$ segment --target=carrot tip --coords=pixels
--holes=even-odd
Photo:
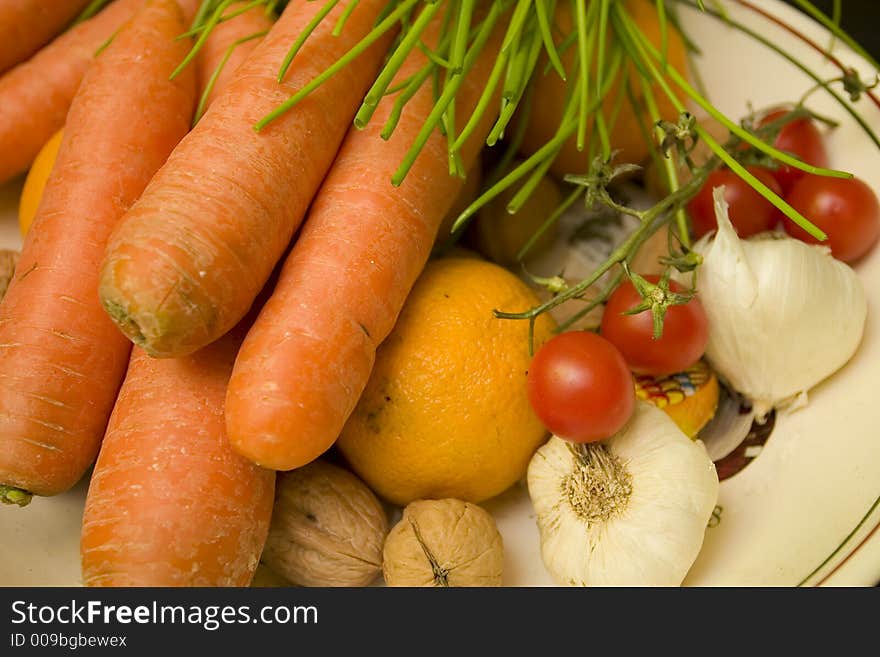
[[[137,345],[142,346],[146,343],[146,337],[141,330],[137,322],[131,318],[128,312],[121,304],[106,298],[102,298],[102,303],[107,313],[113,321],[128,338]]]
[[[30,492],[14,487],[4,485],[0,485],[0,503],[14,505],[21,507],[27,506],[30,502],[33,496]]]

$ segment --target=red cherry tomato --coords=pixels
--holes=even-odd
[[[867,253],[880,238],[880,204],[875,194],[867,184],[857,179],[845,179],[808,175],[797,182],[787,197],[787,202],[828,235],[827,242],[820,242],[786,217],[784,224],[785,230],[792,236],[809,243],[823,243],[830,247],[833,255],[840,260],[847,262],[855,261]]]
[[[785,123],[772,145],[778,149],[793,155],[805,163],[821,167],[828,167],[828,156],[822,135],[815,123],[810,118],[804,117]],[[800,170],[786,165],[782,165],[772,173],[782,187],[783,193],[787,194],[798,180],[807,174]],[[762,126],[786,115],[790,110],[783,108],[770,111],[758,124]]]
[[[650,309],[634,315],[622,314],[643,302],[638,292],[628,279],[619,286],[611,296],[605,308],[601,325],[601,334],[619,349],[631,370],[637,373],[658,376],[668,375],[683,371],[698,361],[704,352],[708,341],[708,321],[704,310],[698,299],[694,298],[685,304],[669,306],[665,315],[662,336],[656,341],[653,336],[653,317]],[[684,288],[673,281],[669,290],[680,293]],[[647,280],[656,284],[659,276],[645,276]]]
[[[692,198],[687,207],[692,223],[694,234],[698,238],[717,228],[713,198],[713,189],[721,185],[725,186],[725,198],[729,206],[730,219],[738,235],[743,238],[772,229],[778,223],[781,212],[734,172],[726,168],[710,172],[706,182],[697,194]],[[746,167],[751,173],[774,192],[781,195],[782,191],[779,184],[768,169],[760,167]]]
[[[532,360],[527,379],[529,400],[535,412],[547,428],[557,436],[576,442],[593,442],[608,438],[621,429],[632,415],[635,404],[635,391],[633,379],[622,356],[613,345],[599,335],[585,331],[574,331],[560,334],[543,345]]]

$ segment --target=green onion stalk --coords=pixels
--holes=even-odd
[[[253,126],[257,133],[295,106],[387,33],[396,37],[353,122],[358,129],[368,125],[381,98],[395,95],[393,110],[380,135],[390,139],[408,102],[423,85],[431,84],[436,103],[390,181],[400,186],[431,134],[437,130],[446,137],[450,176],[466,176],[459,152],[488,112],[494,119],[485,147],[502,149],[498,164],[478,198],[455,219],[449,240],[456,240],[482,207],[509,189],[515,190],[507,208],[512,220],[570,139],[584,155],[585,171],[573,171],[564,179],[573,186],[517,255],[522,262],[537,241],[580,197],[590,206],[604,206],[637,218],[636,227],[590,275],[570,287],[553,278],[551,299],[523,313],[495,313],[500,318],[534,321],[537,316],[573,299],[583,299],[587,290],[610,271],[609,283],[561,329],[604,302],[623,279],[631,279],[646,301],[658,291],[628,268],[644,241],[663,226],[670,226],[670,252],[663,262],[682,271],[696,270],[700,259],[691,251],[685,207],[715,168],[728,167],[796,224],[821,241],[826,235],[748,171],[747,165],[758,162],[771,168],[786,165],[814,175],[850,178],[852,173],[809,165],[771,145],[786,122],[807,116],[832,123],[808,110],[806,102],[814,92],[826,93],[858,123],[878,149],[880,140],[855,106],[865,96],[880,108],[871,86],[839,61],[830,49],[839,41],[853,50],[879,71],[880,66],[840,25],[840,2],[829,17],[807,0],[795,0],[801,9],[825,26],[833,37],[827,47],[817,44],[768,10],[746,0],[653,0],[661,38],[652,42],[634,18],[628,1],[610,0],[389,0],[371,32],[348,52]],[[692,57],[699,54],[699,44],[682,29],[680,8],[701,12],[729,26],[804,72],[815,82],[787,116],[760,126],[754,116],[735,122],[714,106],[696,76],[693,84],[667,61],[669,33],[676,29]],[[630,101],[665,181],[668,194],[649,210],[638,211],[618,204],[607,190],[614,179],[639,167],[629,163],[617,163],[610,136],[623,102]],[[508,167],[520,148],[537,76],[555,75],[566,88],[562,116],[549,138],[515,167]],[[830,81],[775,42],[733,18],[726,6],[735,4],[759,14],[819,51],[841,71]],[[284,10],[284,0],[252,0],[244,5],[226,0],[204,0],[186,37],[196,39],[191,52],[175,74],[192,61],[216,25],[261,5],[270,15]],[[469,116],[456,110],[456,95],[493,29],[503,29],[504,39],[480,99]],[[340,0],[308,0],[321,4],[314,19],[296,39],[277,72],[281,81],[309,35],[324,21],[334,20],[334,34],[340,34],[359,0],[349,0],[342,11],[333,12]],[[687,110],[695,106],[729,130],[730,140],[720,144]],[[391,85],[404,60],[415,47],[427,54],[427,64],[406,79]],[[711,150],[709,161],[697,167],[689,157],[698,140]],[[433,48],[421,40],[426,26],[439,20],[441,35]],[[662,100],[679,112],[678,121],[664,121],[658,109]],[[568,2],[572,26],[562,28],[555,15]],[[652,307],[658,335],[666,307]],[[677,175],[683,164],[690,172],[689,180],[681,185]],[[615,84],[624,90],[613,103],[606,103]],[[687,302],[687,294],[666,296],[670,304]],[[85,11],[93,11],[103,3],[95,1]]]

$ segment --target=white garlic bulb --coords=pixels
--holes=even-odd
[[[554,437],[534,454],[528,469],[528,487],[539,525],[543,562],[559,584],[587,586],[679,586],[699,553],[708,521],[716,503],[719,485],[716,471],[701,442],[690,440],[664,412],[641,401],[626,428],[605,442],[580,445]]]
[[[843,366],[855,352],[861,340],[867,313],[866,297],[860,281],[850,266],[833,258],[826,248],[807,244],[785,235],[767,234],[743,241],[738,238],[728,217],[728,207],[721,186],[714,193],[718,230],[714,238],[704,238],[693,247],[704,259],[698,275],[698,294],[709,320],[709,338],[706,355],[716,372],[735,389],[751,400],[758,417],[804,393]]]

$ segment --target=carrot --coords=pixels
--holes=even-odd
[[[376,348],[392,329],[407,295],[428,258],[440,223],[458,195],[464,181],[448,174],[447,139],[435,130],[399,189],[389,182],[435,103],[429,82],[409,103],[390,141],[383,141],[378,135],[394,104],[395,96],[385,96],[365,131],[351,130],[314,203],[302,232],[287,259],[273,293],[247,337],[235,365],[227,397],[227,428],[234,448],[258,464],[286,471],[309,463],[333,444],[367,383],[374,361]],[[459,116],[469,116],[483,90],[500,45],[500,34],[494,33],[456,96]],[[477,132],[463,150],[463,164],[470,168],[494,118],[487,112]],[[414,49],[397,78],[405,79],[421,67],[425,56]]]
[[[185,26],[189,26],[192,22],[200,6],[206,0],[176,0],[183,13],[184,21]],[[143,2],[146,0],[140,0]]]
[[[0,184],[25,171],[46,141],[63,126],[72,100],[97,49],[126,21],[132,16],[144,0],[118,0],[96,15],[60,36],[29,60],[6,72],[0,80]]]
[[[43,0],[4,0],[0,5],[0,73],[28,58],[70,23],[86,5],[89,0],[54,0],[50,4]]]
[[[275,473],[259,468],[233,452],[226,437],[223,414],[224,395],[234,359],[244,331],[238,330],[193,355],[179,359],[156,360],[135,347],[90,483],[82,526],[81,547],[83,581],[87,586],[245,586],[250,584],[268,533],[274,496]]]
[[[256,6],[218,25],[211,33],[197,59],[197,66],[200,91],[203,95],[201,103],[205,108],[209,107],[222,91],[232,80],[236,71],[260,42],[260,36],[269,30],[273,23],[262,6]],[[232,15],[245,8],[249,3],[243,0],[229,6],[225,15]]]
[[[190,70],[172,83],[168,76],[187,52],[188,44],[174,39],[184,30],[183,16],[174,0],[153,0],[123,29],[87,73],[71,107],[60,150],[33,225],[26,238],[16,276],[0,306],[0,483],[43,495],[59,494],[76,483],[94,459],[127,364],[130,344],[104,314],[97,297],[98,266],[112,227],[140,194],[189,127],[194,99],[194,73]]]
[[[325,3],[292,1],[266,37],[238,71],[230,85],[178,147],[113,234],[102,267],[100,295],[105,308],[127,336],[153,356],[167,357],[188,354],[223,335],[243,317],[290,241],[331,162],[389,42],[381,39],[289,113],[257,134],[253,128],[258,121],[335,61],[371,30],[386,0],[360,0],[338,38],[330,33],[348,3],[340,2],[304,43],[282,83],[276,79],[288,49]]]

